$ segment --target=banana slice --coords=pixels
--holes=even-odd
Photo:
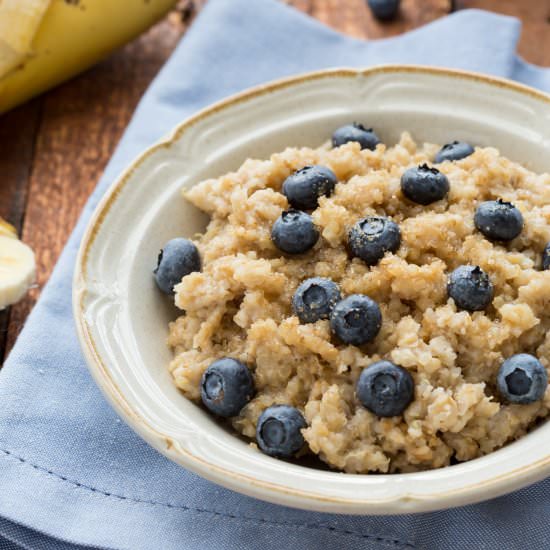
[[[35,273],[35,261],[34,254],[31,248],[16,238],[12,235],[0,234],[0,310],[20,300],[34,281]]]

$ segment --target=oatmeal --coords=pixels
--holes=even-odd
[[[226,415],[234,429],[266,451],[266,440],[283,441],[281,426],[291,426],[294,435],[270,454],[313,453],[333,468],[351,473],[406,472],[436,468],[482,456],[519,437],[548,415],[550,402],[546,370],[550,371],[550,271],[543,269],[543,255],[550,238],[550,174],[536,175],[490,148],[478,148],[456,161],[447,149],[442,163],[433,164],[440,147],[432,144],[417,145],[406,132],[395,147],[372,143],[373,151],[356,141],[317,148],[290,148],[265,160],[247,160],[238,171],[199,183],[185,193],[185,198],[212,217],[204,234],[195,240],[202,266],[190,250],[194,269],[175,285],[175,303],[184,313],[170,325],[169,343],[175,354],[169,368],[175,383],[189,399],[201,403],[201,393],[220,391],[225,368],[237,382],[223,390],[230,403]],[[305,166],[329,168],[308,175],[318,199],[314,205],[300,187],[282,183]],[[315,313],[315,293],[331,297]],[[206,388],[203,373],[216,362]],[[287,197],[304,204],[304,208],[292,209]],[[525,384],[536,384],[525,389],[523,401],[515,399]],[[374,367],[383,373],[370,385]],[[490,224],[505,219],[504,231]],[[245,399],[238,392],[243,383],[247,388]],[[376,405],[387,394],[393,401]]]

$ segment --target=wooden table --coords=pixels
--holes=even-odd
[[[38,268],[37,285],[22,302],[0,314],[0,364],[6,357],[49,276],[87,198],[96,184],[141,96],[178,41],[206,0],[182,0],[167,18],[141,37],[86,73],[0,118],[0,215],[15,225],[22,234],[23,238],[36,252]],[[407,0],[403,0],[400,18],[391,23],[381,24],[373,19],[364,0],[285,0],[290,4],[338,30],[356,37],[371,39],[395,35],[432,21],[454,9],[478,7],[520,17],[524,24],[519,52],[530,62],[550,66],[550,0]]]

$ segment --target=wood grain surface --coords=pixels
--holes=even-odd
[[[23,301],[10,309],[0,313],[0,364],[6,357],[47,280],[86,200],[100,177],[140,98],[183,34],[207,0],[182,0],[171,14],[144,35],[80,76],[0,118],[0,216],[6,218],[20,230],[24,240],[36,251],[38,268],[37,284]],[[392,23],[379,23],[372,16],[364,0],[281,0],[318,19],[332,28],[358,38],[373,39],[395,35],[422,25],[447,14],[452,9],[481,8],[519,17],[524,23],[519,52],[530,62],[550,66],[550,0],[407,0],[403,0],[400,16]]]

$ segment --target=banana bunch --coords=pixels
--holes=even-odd
[[[0,217],[0,310],[20,300],[34,281],[35,273],[35,261],[34,254],[30,247],[20,241],[17,237],[15,228]]]
[[[0,114],[71,77],[97,62],[113,50],[137,36],[167,13],[177,0],[0,0]]]

